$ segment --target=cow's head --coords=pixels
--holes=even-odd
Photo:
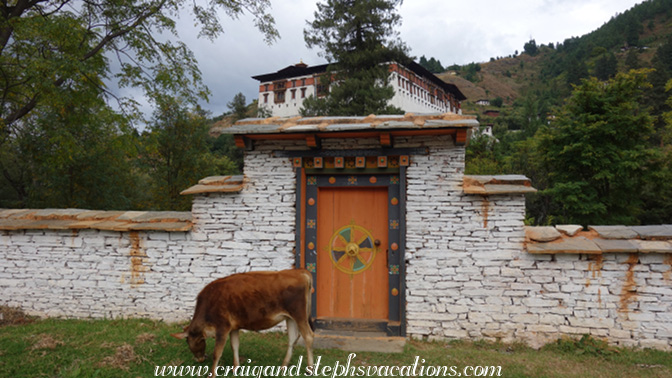
[[[170,335],[179,339],[186,339],[188,345],[195,358],[199,363],[205,361],[205,352],[206,346],[205,335],[201,332],[189,332],[189,326],[186,326],[183,332],[179,333],[172,334]]]

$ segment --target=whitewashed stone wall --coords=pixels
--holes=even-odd
[[[395,139],[395,147],[429,147],[430,155],[413,156],[407,171],[407,201],[406,270],[407,332],[410,337],[437,339],[460,338],[524,341],[536,346],[565,335],[590,334],[621,345],[670,349],[672,344],[672,259],[661,254],[615,254],[589,258],[584,255],[531,255],[524,251],[524,196],[485,196],[463,194],[464,147],[454,147],[450,137]],[[144,317],[181,321],[190,318],[198,291],[209,281],[236,272],[290,268],[294,265],[295,205],[295,174],[289,159],[272,157],[272,149],[306,149],[303,142],[262,142],[246,154],[245,174],[248,181],[241,193],[195,196],[192,213],[195,226],[191,232],[38,231],[0,231],[0,304],[18,306],[36,315],[75,317]],[[332,149],[378,147],[377,139],[357,141],[323,140],[323,148]]]
[[[465,151],[460,147],[445,149],[446,141],[433,139],[422,142],[431,149],[428,156],[414,156],[407,172],[407,294],[407,332],[410,337],[435,339],[456,338],[500,340],[506,342],[523,341],[533,346],[540,346],[563,336],[579,336],[589,334],[618,345],[672,349],[672,256],[663,254],[607,254],[598,256],[576,255],[530,255],[524,249],[524,224],[525,204],[523,195],[497,196],[466,195],[461,190]]]

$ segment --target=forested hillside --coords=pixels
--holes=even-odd
[[[521,173],[531,178],[539,193],[528,198],[528,223],[541,224],[568,222],[585,224],[646,223],[672,223],[672,164],[669,87],[672,76],[672,0],[649,0],[614,17],[593,33],[567,39],[561,43],[538,44],[534,39],[525,43],[521,50],[507,57],[494,57],[488,62],[451,68],[440,76],[446,81],[456,83],[470,99],[463,106],[465,113],[478,114],[482,125],[493,125],[494,137],[478,136],[471,142],[467,157],[467,172],[472,174]],[[499,117],[484,117],[484,110],[499,110]],[[478,99],[489,99],[491,104],[485,107],[474,104]]]

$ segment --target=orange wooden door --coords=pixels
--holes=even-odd
[[[386,187],[358,187],[356,188],[320,188],[318,192],[317,226],[317,305],[316,309],[318,318],[388,319],[388,268],[386,247],[388,242],[388,193]]]

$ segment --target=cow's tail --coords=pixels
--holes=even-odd
[[[306,310],[308,322],[310,327],[313,332],[315,331],[314,321],[311,315],[312,309],[312,297],[313,283],[312,274],[306,270],[307,282],[306,305]]]

